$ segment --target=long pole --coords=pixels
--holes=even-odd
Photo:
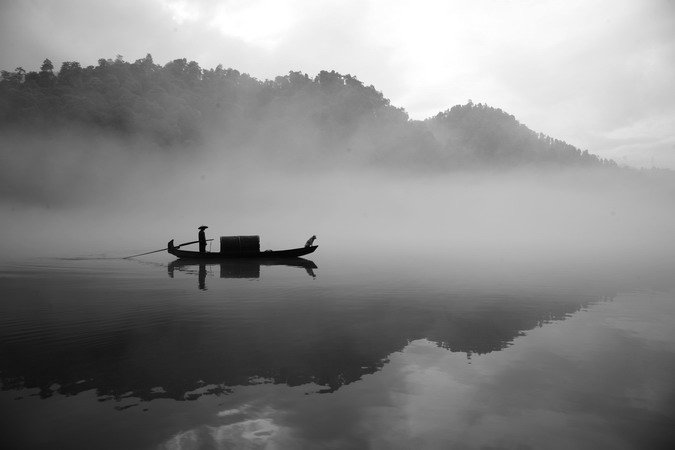
[[[128,256],[121,259],[128,259],[140,256],[151,254],[168,250],[168,248],[164,248],[139,254]],[[175,246],[176,250],[177,249],[183,246],[197,243],[200,241],[196,240],[198,241],[193,241],[185,243]],[[212,241],[215,239],[207,239],[207,241]]]

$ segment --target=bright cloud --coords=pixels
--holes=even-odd
[[[200,14],[196,5],[187,1],[171,0],[159,0],[159,2],[163,8],[171,13],[171,19],[178,24],[182,24],[185,22],[190,21],[194,22],[200,18]]]
[[[216,6],[212,16],[208,21],[208,25],[217,29],[224,35],[240,39],[249,44],[257,45],[269,50],[274,49],[282,38],[292,27],[297,16],[297,9],[283,3],[272,0],[260,0],[258,1],[238,1]]]

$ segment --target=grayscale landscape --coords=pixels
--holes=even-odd
[[[10,1],[0,6],[2,28],[0,98],[0,404],[3,449],[143,449],[667,449],[675,445],[675,238],[674,88],[675,9],[671,1],[573,3],[421,2],[304,2],[175,2],[152,0],[107,5],[69,0],[60,3]],[[222,237],[259,237],[259,251],[228,250]],[[197,246],[199,226],[207,226],[204,252]],[[27,35],[21,42],[5,39],[23,27]]]

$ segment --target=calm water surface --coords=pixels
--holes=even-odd
[[[541,265],[503,260],[491,262],[390,254],[375,257],[331,256],[320,248],[311,261],[296,261],[289,265],[229,264],[181,265],[164,256],[134,260],[37,259],[3,264],[0,271],[0,364],[3,449],[202,449],[257,448],[280,449],[446,449],[675,449],[675,303],[672,265],[630,267],[618,265]]]

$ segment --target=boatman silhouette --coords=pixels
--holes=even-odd
[[[201,253],[205,253],[206,251],[206,242],[205,229],[209,227],[203,225],[199,227],[198,226],[199,231],[198,235],[199,245],[199,252]]]

